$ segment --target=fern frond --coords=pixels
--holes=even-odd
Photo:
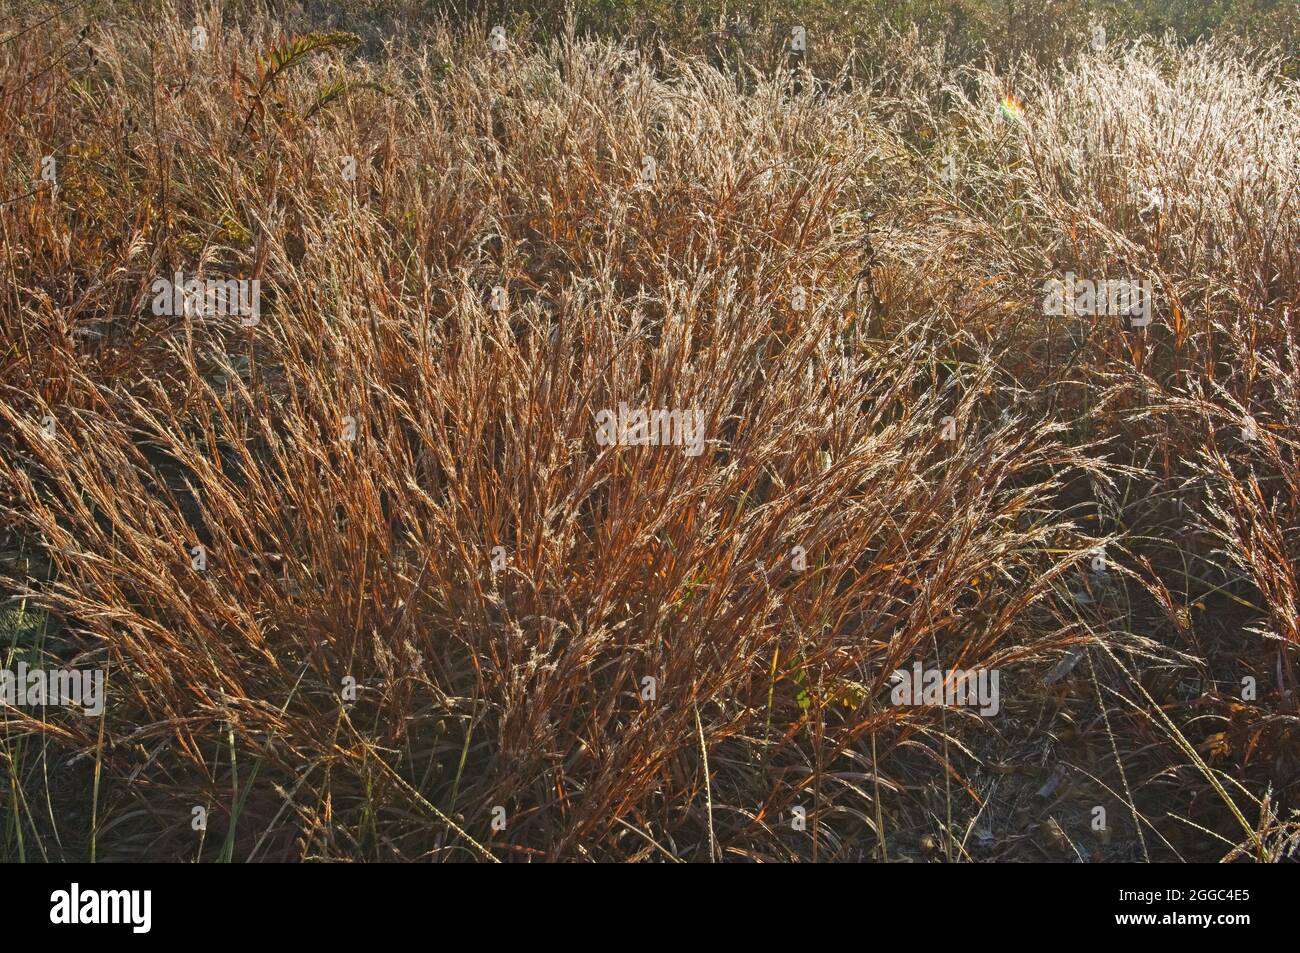
[[[259,78],[264,86],[269,86],[282,73],[304,62],[316,54],[330,50],[351,48],[361,42],[359,36],[343,31],[305,33],[292,37],[273,47],[264,54],[258,56],[257,62]]]

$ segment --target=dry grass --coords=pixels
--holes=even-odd
[[[106,716],[5,707],[0,725],[0,854],[15,859],[526,859],[1279,858],[1296,840],[1300,388],[1293,338],[1300,307],[1296,83],[1226,47],[1143,44],[1000,74],[917,59],[889,85],[711,65],[704,59],[572,36],[489,51],[486,24],[400,36],[364,59],[338,34],[289,43],[264,14],[224,21],[218,4],[199,17],[208,45],[192,50],[189,17],[84,19],[74,8],[26,34],[3,12],[0,231],[0,551],[9,593],[6,658],[108,669]],[[1041,282],[1062,272],[1153,280],[1156,321],[1137,333],[1113,318],[1043,317]],[[889,673],[914,663],[1001,671],[1002,712],[891,705]],[[261,281],[262,320],[152,313],[150,283],[175,272]],[[595,414],[620,404],[702,410],[705,450],[597,444]],[[997,100],[1014,91],[1027,104],[1020,120],[996,119]],[[57,157],[57,193],[39,178],[44,155]],[[941,182],[939,157],[956,155],[957,182]],[[1094,805],[1108,808],[1109,830],[1091,831]],[[1104,545],[1109,572],[1088,568]]]

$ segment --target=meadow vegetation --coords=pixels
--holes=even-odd
[[[1296,3],[765,3],[730,9],[648,1],[431,9],[415,4],[0,0],[0,666],[104,668],[109,698],[99,718],[56,707],[0,707],[0,858],[8,860],[1283,860],[1300,843],[1300,363],[1300,88],[1295,77]],[[926,667],[1000,672],[999,712],[891,703],[891,672]],[[1043,283],[1064,276],[1150,281],[1152,323],[1136,329],[1124,315],[1045,314]],[[701,411],[704,451],[598,442],[595,418],[621,405]],[[260,282],[260,320],[154,306],[156,281],[177,275]],[[789,52],[792,26],[806,27],[807,55]]]

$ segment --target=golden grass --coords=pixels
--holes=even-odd
[[[214,5],[196,51],[188,18],[80,20],[75,10],[2,44],[0,340],[0,528],[12,608],[56,623],[39,637],[15,624],[6,655],[109,670],[106,717],[5,708],[0,737],[5,857],[38,858],[656,860],[1034,857],[1277,857],[1295,843],[1298,490],[1297,85],[1221,46],[1137,45],[1009,75],[921,66],[893,93],[781,71],[727,73],[698,58],[573,37],[487,49],[487,26],[432,27],[362,59],[341,34],[288,38],[262,13],[227,23]],[[1045,318],[1040,283],[1063,272],[1153,280],[1157,320],[1137,333],[1112,318]],[[889,673],[913,664],[1002,671],[1002,714],[890,705]],[[151,312],[151,282],[175,273],[261,281],[261,320]],[[594,415],[620,404],[702,410],[706,450],[597,444]],[[1096,804],[1122,833],[1082,845]],[[1025,102],[1020,119],[998,119],[997,102],[1010,91]],[[1051,678],[1066,650],[1082,648],[1088,663]],[[57,192],[40,179],[43,156],[57,158]],[[1111,566],[1104,582],[1087,568],[1098,546]],[[950,150],[959,172],[951,187],[939,175]]]

